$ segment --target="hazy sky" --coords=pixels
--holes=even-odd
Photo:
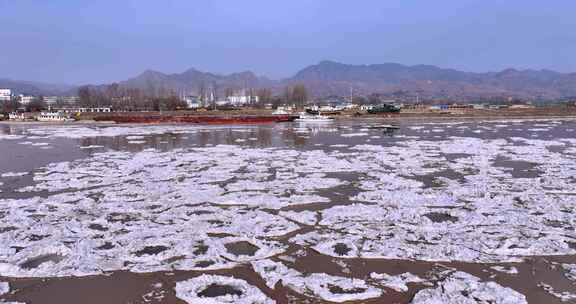
[[[248,70],[274,78],[288,77],[307,65],[326,59],[355,64],[394,62],[406,64],[429,64],[479,72],[504,69],[508,67],[541,69],[545,68],[568,72],[576,72],[576,0],[288,0],[23,0],[0,0],[0,77],[74,84],[107,82],[132,77],[149,68],[169,73],[180,72],[192,67],[206,71],[225,73]]]

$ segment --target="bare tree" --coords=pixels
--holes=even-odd
[[[306,87],[303,85],[295,85],[292,91],[292,99],[296,104],[299,107],[303,107],[307,101],[308,99],[308,93]]]
[[[284,103],[288,104],[292,102],[292,88],[288,86],[286,86],[283,91],[282,95],[282,99]]]
[[[259,89],[256,94],[258,97],[258,102],[263,105],[267,104],[272,102],[272,91],[269,89],[261,88],[263,89]]]
[[[47,105],[46,104],[43,100],[43,98],[37,98],[33,100],[26,105],[26,111],[29,112],[38,112],[47,109]]]
[[[92,105],[92,90],[87,86],[83,86],[78,89],[78,94],[80,106],[89,107]]]
[[[0,111],[3,113],[8,113],[17,111],[21,106],[20,102],[16,99],[9,99],[11,100],[0,101]]]

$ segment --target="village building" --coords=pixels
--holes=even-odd
[[[12,93],[11,89],[0,89],[0,101],[10,101],[12,98]]]
[[[243,106],[258,103],[259,101],[259,97],[255,95],[249,94],[244,90],[242,90],[226,98],[227,103],[232,105],[235,106]]]
[[[19,96],[19,100],[22,105],[27,105],[36,100],[36,97],[32,96],[29,96],[21,94]]]

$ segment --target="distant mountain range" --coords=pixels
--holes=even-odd
[[[182,73],[170,74],[166,74],[156,71],[148,70],[135,77],[119,83],[122,86],[142,89],[148,92],[154,92],[162,89],[173,90],[178,92],[191,93],[198,91],[202,87],[207,88],[211,87],[218,92],[228,89],[257,88],[274,86],[277,82],[271,80],[264,77],[257,77],[253,72],[248,71],[226,75],[221,75],[199,71],[195,69],[190,69]]]
[[[423,98],[460,100],[485,99],[496,97],[549,100],[576,96],[576,73],[563,73],[547,70],[523,70],[507,69],[500,72],[476,73],[441,68],[429,65],[420,65],[410,66],[392,63],[365,65],[352,65],[329,61],[323,61],[317,64],[309,66],[299,71],[292,77],[279,81],[257,76],[249,71],[225,75],[221,75],[190,69],[182,73],[169,74],[148,70],[133,78],[118,83],[122,86],[141,89],[149,93],[167,90],[195,94],[202,88],[213,87],[220,95],[227,89],[258,88],[271,88],[278,94],[286,85],[305,84],[313,96],[348,95],[351,87],[356,94],[380,93],[394,97],[404,98],[417,95]],[[74,91],[71,86],[53,85],[31,82],[0,79],[0,87],[10,87],[20,92],[47,95]]]
[[[18,80],[14,80],[5,78],[0,78],[0,88],[8,88],[12,89],[15,93],[19,94],[34,95],[42,95],[46,96],[57,95],[64,95],[73,94],[75,87],[70,85],[58,84],[54,84],[39,82]]]
[[[480,73],[465,72],[452,69],[445,69],[429,65],[421,65],[409,66],[393,63],[366,65],[351,65],[328,61],[323,61],[318,64],[307,67],[287,81],[294,83],[301,82],[314,89],[316,94],[345,93],[352,86],[356,91],[367,92],[376,92],[401,95],[406,94],[413,95],[417,93],[423,97],[461,99],[488,98],[495,96],[505,96],[532,99],[555,99],[576,96],[576,73],[566,74],[548,70],[522,70],[508,69],[500,72]]]

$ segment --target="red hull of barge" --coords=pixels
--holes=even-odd
[[[228,116],[230,117],[222,116],[167,116],[153,115],[149,116],[112,115],[108,116],[103,116],[95,117],[94,120],[99,121],[113,121],[117,123],[181,123],[204,124],[255,124],[262,123],[285,122],[295,121],[296,116],[288,115],[260,116]]]

